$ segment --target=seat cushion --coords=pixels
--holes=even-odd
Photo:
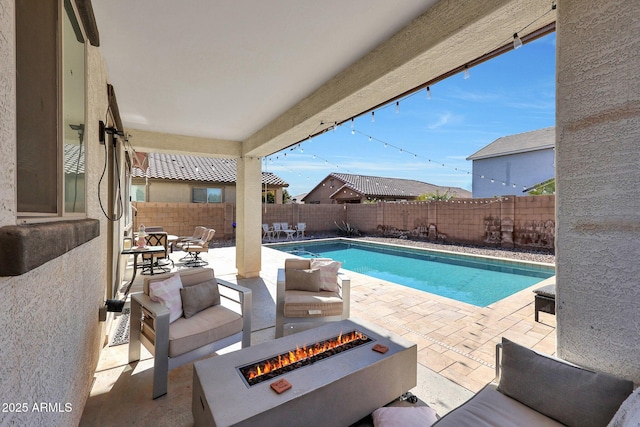
[[[308,318],[330,316],[337,316],[342,314],[343,308],[343,301],[337,292],[328,292],[324,291],[316,292],[311,292],[292,290],[285,293],[284,312],[284,317]]]
[[[533,292],[539,295],[555,299],[556,293],[556,285],[554,284],[550,284],[534,290]]]
[[[204,310],[189,318],[181,317],[170,325],[169,332],[169,357],[174,357],[235,334],[242,331],[243,321],[242,317],[233,311],[228,309],[221,305],[215,305]]]
[[[468,401],[447,414],[433,425],[439,427],[520,427],[525,426],[548,427],[560,427],[562,424],[537,412],[523,404],[497,391],[495,384],[489,384]]]

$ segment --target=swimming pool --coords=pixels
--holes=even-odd
[[[467,255],[447,253],[427,250],[343,239],[331,239],[323,241],[266,245],[272,248],[307,258],[318,257],[325,257],[340,261],[345,269],[402,285],[482,307],[487,306],[517,292],[554,275],[556,270],[551,266]]]

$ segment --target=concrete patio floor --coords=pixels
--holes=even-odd
[[[532,290],[541,285],[535,285],[487,307],[477,307],[349,271],[351,279],[351,316],[373,322],[418,344],[418,385],[410,391],[442,415],[465,401],[492,380],[495,374],[495,345],[503,336],[521,344],[548,354],[555,354],[555,317],[545,313],[540,314],[540,324],[534,321],[533,295]],[[143,349],[143,358],[139,363],[127,364],[128,344],[103,348],[95,376],[94,384],[84,410],[80,425],[89,426],[131,425],[136,426],[192,426],[191,397],[193,364],[185,365],[170,372],[168,394],[156,400],[151,399],[153,361],[150,354]],[[276,271],[289,255],[266,247],[262,247],[262,269],[260,278],[248,279],[237,279],[235,265],[235,247],[210,249],[204,256],[219,278],[238,283],[253,290],[252,345],[274,339]],[[177,269],[186,268],[178,261],[185,253],[177,251],[171,254]],[[141,291],[142,275],[138,274],[130,293]],[[125,277],[132,277],[130,264]]]

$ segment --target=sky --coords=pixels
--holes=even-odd
[[[555,32],[470,69],[466,80],[462,72],[430,86],[431,98],[422,90],[403,99],[375,110],[374,119],[368,114],[354,119],[353,123],[344,123],[334,131],[330,131],[263,159],[263,171],[275,173],[289,184],[287,190],[292,197],[308,192],[332,172],[387,177],[413,179],[438,185],[460,187],[471,191],[472,183],[472,162],[465,159],[500,137],[539,129],[555,125]]]

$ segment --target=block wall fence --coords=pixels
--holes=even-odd
[[[504,196],[500,198],[474,199],[428,202],[409,202],[331,205],[327,204],[267,204],[262,207],[262,223],[286,222],[292,225],[302,222],[306,223],[306,234],[310,236],[336,232],[339,225],[348,224],[364,235],[404,236],[421,239],[490,246],[554,249],[555,229],[555,195],[539,196]],[[197,225],[216,228],[216,239],[230,239],[234,237],[235,208],[234,203],[207,204],[138,202],[133,204],[137,211],[134,221],[135,229],[141,224],[148,226],[162,226],[169,234],[190,235]]]

